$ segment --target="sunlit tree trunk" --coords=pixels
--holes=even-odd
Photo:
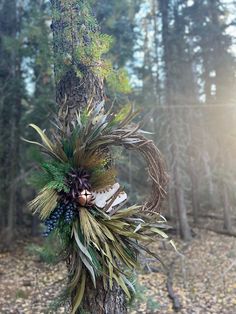
[[[180,125],[177,123],[177,119],[176,112],[171,107],[176,105],[175,85],[176,84],[172,81],[176,79],[173,73],[175,61],[173,51],[173,46],[171,42],[171,36],[169,26],[169,9],[170,1],[164,0],[159,0],[159,5],[162,18],[162,37],[164,52],[164,57],[163,57],[165,73],[165,89],[166,93],[165,98],[166,104],[168,107],[168,122],[170,131],[170,142],[169,144],[172,157],[171,174],[171,179],[173,180],[175,200],[175,205],[177,212],[178,221],[179,225],[179,230],[181,237],[185,240],[191,240],[191,231],[188,223],[186,203],[185,200],[185,194],[180,166],[181,155],[179,144],[179,138],[180,138],[178,134]]]
[[[178,135],[177,131],[179,126],[176,123],[176,118],[174,114],[173,115],[173,110],[170,109],[169,114],[169,120],[172,143],[171,144],[171,150],[173,158],[172,173],[172,178],[174,182],[175,208],[176,206],[178,221],[179,229],[179,233],[182,239],[188,241],[192,239],[191,230],[188,221],[185,194],[183,177],[181,173],[180,164],[181,157],[178,142]]]
[[[200,208],[197,196],[198,192],[198,179],[196,174],[194,170],[195,170],[194,164],[194,160],[193,156],[189,156],[189,162],[190,168],[189,166],[191,185],[191,191],[192,205],[193,219],[194,223],[198,223],[199,212]]]

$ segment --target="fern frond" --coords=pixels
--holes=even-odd
[[[49,179],[47,183],[45,185],[46,188],[51,189],[57,190],[58,192],[63,191],[68,193],[69,189],[65,182],[66,176],[70,170],[71,169],[71,165],[67,163],[61,163],[53,160],[42,164],[42,167],[45,173],[45,179],[47,178]]]

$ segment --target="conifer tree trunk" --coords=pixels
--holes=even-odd
[[[4,238],[3,242],[5,246],[9,246],[13,237],[16,223],[17,189],[15,180],[19,171],[19,152],[20,130],[21,108],[21,57],[19,49],[17,45],[17,37],[20,31],[20,19],[21,13],[17,7],[17,1],[1,1],[0,4],[0,65],[0,87],[0,139],[1,143],[0,150],[0,210],[0,232],[4,230]],[[15,43],[16,47],[10,50],[7,46],[7,40]]]
[[[173,45],[171,41],[172,37],[170,32],[169,23],[169,11],[170,1],[166,0],[158,0],[160,10],[162,19],[162,38],[164,53],[163,59],[164,63],[165,75],[165,89],[166,93],[165,98],[166,104],[168,108],[169,138],[170,138],[171,156],[172,160],[171,175],[174,184],[173,191],[174,198],[175,203],[175,207],[177,211],[177,215],[178,219],[180,236],[187,241],[192,239],[191,230],[188,222],[187,211],[184,192],[183,179],[181,174],[181,170],[179,164],[181,159],[180,150],[178,143],[179,139],[179,125],[177,121],[176,111],[171,109],[177,104],[176,93],[176,84],[174,74],[174,65],[176,68],[176,63],[174,58]]]
[[[69,128],[75,117],[75,112],[87,107],[96,106],[104,100],[104,94],[103,79],[94,70],[99,64],[99,62],[94,62],[92,57],[88,60],[81,59],[81,49],[91,46],[96,37],[98,31],[98,27],[94,18],[90,13],[90,9],[87,1],[81,0],[70,0],[66,1],[60,0],[51,0],[53,20],[51,28],[53,32],[54,44],[56,91],[56,99],[59,106],[59,117],[65,126]],[[98,279],[96,289],[91,282],[87,282],[84,300],[82,306],[84,313],[99,314],[120,314],[127,313],[125,302],[125,297],[122,289],[115,284],[112,291],[104,289],[103,281]]]

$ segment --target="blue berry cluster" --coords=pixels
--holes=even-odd
[[[74,219],[75,209],[76,208],[74,204],[72,203],[68,203],[70,204],[66,205],[65,212],[65,220],[68,224],[72,223],[73,219]]]
[[[44,237],[48,237],[51,232],[57,227],[60,219],[63,215],[64,213],[65,222],[69,224],[70,223],[73,221],[74,215],[74,211],[76,207],[73,203],[67,203],[69,204],[60,203],[51,214],[45,221],[44,223],[46,227],[46,229],[43,234]]]

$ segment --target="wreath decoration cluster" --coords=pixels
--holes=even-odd
[[[76,120],[72,127],[66,127],[57,119],[57,131],[51,133],[51,140],[40,128],[33,124],[29,125],[39,134],[41,142],[26,141],[40,146],[43,158],[39,172],[35,173],[34,179],[40,188],[38,195],[29,204],[32,211],[38,213],[45,226],[44,236],[48,237],[54,234],[59,240],[61,245],[58,260],[70,260],[69,279],[66,290],[69,297],[73,294],[72,307],[72,313],[76,313],[83,299],[87,280],[92,280],[95,288],[97,279],[102,275],[105,289],[112,289],[114,281],[121,287],[129,299],[135,290],[130,274],[140,265],[137,257],[141,252],[146,252],[158,258],[159,257],[148,249],[147,244],[153,242],[155,236],[164,239],[169,238],[163,230],[166,228],[166,221],[159,213],[159,209],[162,198],[165,197],[165,187],[167,180],[163,159],[157,148],[152,141],[147,139],[137,125],[131,122],[136,114],[131,106],[124,107],[121,111],[116,114],[105,112],[103,102],[92,109],[84,110],[76,115]],[[150,193],[150,199],[141,206],[125,206],[127,195],[117,181],[116,170],[111,160],[110,146],[120,146],[137,151],[143,156],[147,163],[149,176],[152,183],[152,193]]]

